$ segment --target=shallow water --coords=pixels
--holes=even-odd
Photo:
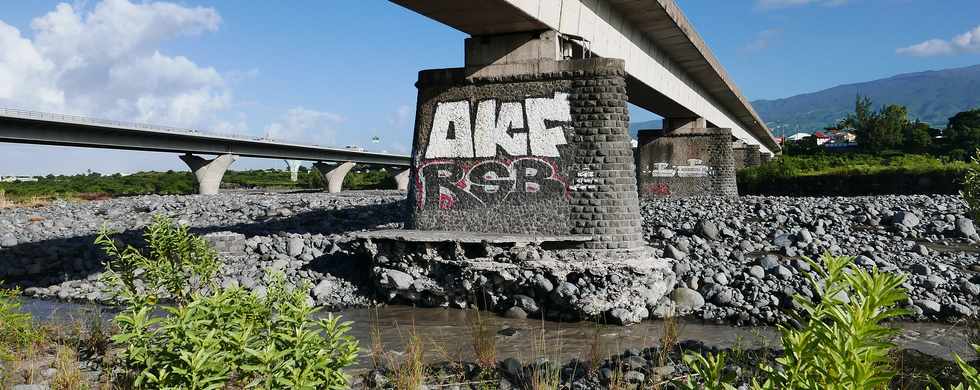
[[[663,332],[663,321],[648,321],[628,327],[616,326],[599,326],[592,322],[563,323],[528,319],[522,320],[504,318],[488,312],[479,312],[480,319],[499,331],[496,338],[498,359],[513,357],[525,360],[543,357],[565,361],[572,358],[585,359],[592,347],[597,333],[602,356],[619,353],[628,348],[643,348],[656,345]],[[404,306],[387,306],[376,308],[346,310],[340,313],[345,321],[353,321],[350,334],[359,340],[362,350],[358,369],[370,366],[371,333],[375,325],[380,330],[385,351],[401,351],[413,330],[425,344],[425,359],[431,362],[462,359],[473,361],[470,321],[476,318],[477,312],[456,309],[416,308]],[[900,347],[914,349],[929,355],[951,360],[956,353],[967,359],[976,358],[967,341],[969,329],[948,324],[899,322],[892,324],[903,331],[896,341]],[[681,320],[678,326],[680,340],[699,340],[710,346],[725,347],[739,346],[743,348],[779,347],[779,333],[774,327],[739,327]],[[110,307],[29,299],[25,299],[23,308],[42,321],[61,322],[87,319],[99,314],[107,321],[116,311]]]

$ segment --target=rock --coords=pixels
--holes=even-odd
[[[972,238],[976,239],[978,235],[974,225],[973,221],[967,218],[960,217],[956,219],[955,226],[956,231],[961,237],[968,238]],[[7,245],[0,244],[1,245],[5,246]]]
[[[763,257],[759,259],[759,264],[764,270],[768,271],[775,268],[779,266],[778,257],[770,254]]]
[[[670,244],[668,244],[665,250],[665,256],[672,259],[679,260],[683,260],[687,255],[685,252],[681,251],[677,248]]]
[[[723,289],[711,298],[712,303],[718,306],[723,306],[727,305],[732,302],[732,298],[733,298],[731,290],[727,289]]]
[[[556,291],[559,296],[564,298],[573,297],[578,293],[578,289],[575,285],[568,282],[564,282],[559,285]]]
[[[717,226],[714,222],[710,221],[700,221],[696,227],[697,233],[704,237],[712,240],[716,240],[720,237],[719,230]]]
[[[668,240],[674,237],[675,233],[669,229],[665,228],[660,228],[658,231],[659,236],[664,240]]]
[[[893,224],[900,225],[910,228],[917,226],[920,222],[920,218],[913,213],[904,211],[900,211],[893,215],[891,221]]]
[[[948,307],[952,314],[956,316],[961,317],[967,318],[973,315],[973,310],[966,306],[958,303],[954,303],[948,306]]]
[[[755,265],[750,267],[748,272],[751,276],[761,280],[764,279],[765,275],[765,271],[762,267],[758,265]]]
[[[14,385],[11,390],[48,390],[51,388],[47,385],[37,384],[23,384],[19,385]]]
[[[676,261],[678,262],[674,262],[673,270],[675,275],[679,277],[686,275],[690,270],[690,265],[686,262]]]
[[[388,281],[388,284],[398,290],[408,290],[414,280],[412,276],[402,271],[394,270],[389,269],[389,270],[384,271]]]
[[[913,264],[908,268],[911,273],[918,275],[923,275],[923,276],[931,274],[931,269],[926,265],[918,263]]]
[[[521,308],[525,310],[526,312],[531,313],[538,312],[539,308],[535,300],[528,296],[519,294],[512,296],[516,306]]]
[[[739,247],[743,252],[748,253],[754,251],[754,246],[750,241],[746,240],[741,240],[743,241],[740,241]]]
[[[645,375],[638,371],[633,370],[625,372],[624,378],[628,383],[635,384],[642,384],[645,380]]]
[[[503,373],[512,378],[519,378],[523,376],[523,367],[519,360],[512,358],[507,358],[500,362],[500,369]]]
[[[333,289],[333,283],[329,280],[325,280],[320,281],[313,289],[312,292],[315,297],[322,300],[327,298]]]
[[[725,273],[721,272],[713,275],[715,282],[721,285],[728,285],[729,281],[727,276]]]
[[[934,301],[930,300],[922,299],[914,300],[914,304],[918,307],[922,309],[925,314],[934,315],[940,313],[941,309],[940,304]]]
[[[945,279],[937,275],[929,275],[924,282],[924,285],[928,288],[933,290],[938,288],[946,283]]]
[[[299,256],[302,252],[304,248],[305,244],[302,238],[297,236],[292,236],[288,241],[287,248],[287,252],[290,257],[295,257]]]
[[[799,233],[799,240],[802,242],[806,243],[810,243],[813,241],[813,237],[810,231],[806,229],[802,229]]]
[[[699,309],[704,306],[705,301],[701,294],[692,289],[686,288],[678,288],[670,293],[670,298],[673,302],[678,313],[688,313]]]
[[[787,268],[781,265],[777,267],[775,272],[778,277],[784,280],[788,280],[793,277],[792,276],[792,272]]]
[[[965,280],[960,285],[962,291],[969,296],[980,296],[980,286]]]
[[[536,287],[546,292],[550,292],[554,289],[552,282],[542,275],[537,273],[534,278],[534,282]]]
[[[504,314],[505,318],[518,319],[527,319],[527,313],[520,307],[515,306],[506,310]]]
[[[0,237],[0,247],[13,247],[17,245],[18,243],[17,239],[13,236],[14,235],[9,233]]]

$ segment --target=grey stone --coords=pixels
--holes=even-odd
[[[556,291],[560,297],[571,297],[575,296],[578,292],[578,287],[571,283],[567,282],[562,282],[558,287]]]
[[[941,310],[940,304],[932,300],[922,299],[914,300],[914,304],[918,307],[922,309],[925,314],[929,314],[933,315],[938,314]]]
[[[752,276],[758,279],[764,279],[765,275],[765,271],[762,267],[758,265],[755,265],[750,267],[748,273]]]
[[[688,255],[682,251],[670,244],[668,244],[665,250],[665,256],[677,260],[682,260]]]
[[[711,298],[711,302],[718,306],[723,306],[727,305],[732,302],[733,296],[731,290],[727,289],[723,289]]]
[[[967,218],[960,217],[956,219],[955,225],[956,227],[956,232],[961,236],[967,238],[976,238],[978,234],[974,225],[973,221]]]
[[[716,282],[721,285],[728,285],[729,281],[727,276],[725,273],[721,272],[720,273],[716,273],[713,277],[715,281]]]
[[[0,237],[0,247],[13,247],[17,245],[18,244],[18,240],[13,236],[13,234],[8,233]]]
[[[519,360],[512,358],[507,358],[500,362],[500,368],[502,372],[509,376],[513,378],[519,378],[523,376],[523,367]]]
[[[763,257],[759,260],[759,264],[763,269],[767,271],[774,268],[778,267],[779,265],[778,257],[770,254]]]
[[[961,317],[967,318],[973,315],[974,311],[972,309],[965,305],[957,303],[950,304],[948,307],[954,315]]]
[[[965,280],[961,282],[961,288],[964,293],[968,294],[968,296],[980,296],[980,286]]]
[[[515,306],[505,311],[504,316],[508,318],[515,319],[526,319],[528,315],[522,308]]]
[[[528,296],[519,294],[513,296],[514,301],[517,306],[525,310],[526,312],[531,313],[537,312],[540,309],[534,299]]]
[[[923,276],[931,274],[931,269],[926,265],[919,263],[915,263],[917,264],[912,264],[909,268],[910,272],[917,275],[923,275]]]
[[[891,222],[894,224],[900,225],[911,228],[917,226],[920,222],[919,217],[913,213],[904,211],[896,212],[892,217]]]
[[[781,265],[777,267],[775,272],[778,277],[782,279],[787,280],[791,278],[792,276],[792,272],[787,268]]]
[[[670,299],[673,301],[678,313],[687,313],[699,309],[704,306],[705,301],[701,294],[692,289],[686,288],[678,288],[671,292]]]
[[[813,241],[813,237],[810,231],[806,229],[802,229],[799,233],[799,240],[805,243],[809,243]]]
[[[299,256],[302,252],[305,245],[302,237],[294,236],[289,238],[287,245],[287,252],[290,257],[295,257]]]
[[[712,240],[716,240],[720,237],[718,228],[716,224],[712,221],[700,221],[696,227],[697,233],[704,237]]]
[[[389,269],[389,270],[384,271],[388,281],[390,285],[394,287],[398,290],[408,290],[411,286],[414,280],[412,276],[404,272],[397,270],[393,270]]]

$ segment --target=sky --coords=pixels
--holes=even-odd
[[[234,0],[78,0],[72,1],[8,0],[0,2],[0,106],[191,128],[333,146],[359,145],[370,150],[406,153],[410,151],[417,91],[414,86],[418,70],[462,66],[465,34],[384,0],[304,0],[249,2]],[[744,94],[751,100],[779,98],[902,73],[980,64],[980,0],[676,0]],[[141,170],[188,170],[175,154],[0,144],[0,175],[24,175],[133,172]],[[232,169],[286,167],[282,161],[242,158]],[[631,106],[632,121],[656,119],[653,114]]]

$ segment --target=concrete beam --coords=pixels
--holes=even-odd
[[[286,163],[290,172],[290,178],[292,182],[298,182],[298,175],[299,169],[303,161],[297,160],[287,160],[289,159],[283,161],[287,162]]]
[[[222,155],[210,160],[188,153],[180,156],[180,159],[186,163],[194,174],[199,187],[198,193],[202,195],[213,195],[218,194],[221,181],[226,170],[232,163],[238,159],[238,155],[228,154]]]
[[[337,193],[341,192],[344,179],[348,173],[356,164],[352,162],[347,162],[337,165],[329,165],[322,162],[313,163],[313,166],[322,176],[326,183],[326,187],[329,193]]]
[[[395,180],[397,184],[397,189],[400,191],[408,191],[410,175],[410,168],[401,172],[394,176]]]

